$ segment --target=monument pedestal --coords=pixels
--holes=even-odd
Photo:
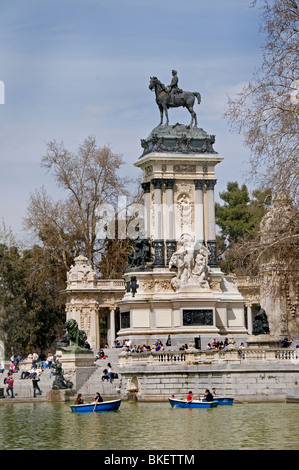
[[[248,335],[246,342],[247,342],[247,347],[250,348],[280,348],[281,346],[281,339],[275,337],[268,334],[260,334],[258,335]]]
[[[71,389],[55,390],[51,389],[53,390],[48,391],[47,394],[47,401],[52,402],[64,402],[69,401],[74,397],[75,393],[75,391]]]
[[[94,363],[95,360],[93,352],[87,349],[80,348],[76,346],[67,346],[69,347],[60,348],[61,357],[60,355],[60,363],[62,366],[64,376],[66,380],[72,382],[73,384],[72,390],[75,391],[79,389],[94,372],[96,367]]]
[[[217,266],[216,245],[215,212],[214,206],[215,166],[223,160],[213,149],[214,137],[207,134],[203,129],[191,128],[178,124],[174,126],[161,126],[153,130],[147,139],[142,141],[143,154],[135,164],[143,171],[144,207],[144,224],[135,243],[135,251],[124,274],[127,290],[123,298],[118,304],[120,311],[120,330],[117,335],[123,338],[129,337],[133,344],[153,344],[157,338],[162,339],[164,344],[170,334],[172,347],[187,343],[202,335],[210,336],[237,334],[245,341],[247,331],[244,321],[244,300],[230,276],[225,276]]]

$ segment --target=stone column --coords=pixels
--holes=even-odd
[[[109,307],[110,311],[110,322],[109,320],[110,328],[110,333],[109,346],[112,347],[114,343],[116,335],[115,332],[115,311],[114,307]]]
[[[195,188],[195,235],[196,241],[198,241],[203,244],[204,240],[204,223],[203,200],[203,187],[205,182],[202,178],[198,180],[194,180]]]
[[[175,251],[176,247],[175,236],[174,211],[174,205],[173,188],[175,181],[174,179],[164,179],[165,184],[166,202],[164,218],[165,227],[166,231],[166,266],[168,266],[170,258]]]
[[[207,193],[207,244],[210,251],[209,262],[209,267],[217,267],[218,265],[217,261],[216,248],[216,238],[215,215],[214,191],[214,187],[217,180],[213,179],[214,180],[204,180],[206,185]]]
[[[152,183],[154,187],[154,244],[155,256],[154,267],[164,267],[165,263],[164,247],[163,230],[163,222],[162,199],[162,190],[163,178],[157,178],[152,180]]]
[[[251,336],[253,329],[253,321],[252,310],[252,306],[251,304],[247,304],[247,324],[248,334],[250,334]]]
[[[95,348],[97,351],[100,347],[100,335],[99,312],[99,308],[97,308],[95,312],[95,325],[96,329],[95,334],[95,340],[96,344]]]
[[[144,225],[145,233],[148,238],[150,237],[150,202],[151,198],[150,193],[150,182],[145,182],[141,184],[141,185],[144,191],[144,203],[145,201],[144,210]]]

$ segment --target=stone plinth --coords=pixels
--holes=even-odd
[[[47,392],[47,400],[50,402],[64,402],[68,401],[74,396],[75,392],[76,391],[68,389],[64,389],[62,390],[51,390]]]
[[[62,366],[64,378],[72,382],[74,391],[78,390],[94,372],[96,367],[94,363],[94,355],[92,351],[85,349],[71,346],[69,347],[61,348],[61,353],[60,362]]]
[[[281,340],[272,336],[265,334],[261,334],[259,335],[248,335],[247,339],[246,340],[247,346],[250,348],[279,348],[281,343]]]

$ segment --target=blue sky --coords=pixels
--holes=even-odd
[[[138,177],[140,171],[133,166],[142,152],[140,140],[146,137],[159,122],[159,114],[154,95],[148,88],[150,76],[154,75],[167,85],[171,80],[171,69],[177,69],[179,78],[179,85],[182,89],[201,92],[202,103],[195,108],[198,118],[198,126],[216,137],[215,149],[225,160],[216,167],[216,196],[225,189],[228,181],[246,182],[249,154],[242,144],[242,138],[230,132],[224,113],[228,95],[232,96],[250,79],[261,61],[260,10],[250,7],[251,0],[179,0],[9,0],[0,0],[0,80],[5,84],[5,104],[0,104],[0,219],[12,228],[17,238],[22,237],[22,222],[30,194],[43,185],[54,198],[60,197],[53,180],[40,165],[48,140],[63,141],[68,148],[74,150],[89,135],[95,136],[99,146],[109,144],[114,152],[121,153],[126,164],[123,168],[124,174]],[[189,123],[189,114],[184,108],[169,111],[170,123]]]

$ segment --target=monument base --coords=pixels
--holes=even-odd
[[[70,401],[73,396],[75,395],[75,391],[70,389],[57,390],[53,390],[53,389],[47,392],[47,400],[50,402],[63,402]]]
[[[261,334],[259,335],[248,335],[247,340],[246,338],[247,347],[250,348],[280,348],[281,342],[281,340],[272,336],[268,334]]]
[[[71,346],[60,349],[59,353],[60,359],[60,363],[62,366],[64,378],[68,381],[72,382],[73,384],[72,390],[77,391],[88,379],[94,372],[96,367],[94,362],[95,360],[93,352],[89,350],[82,348]]]

